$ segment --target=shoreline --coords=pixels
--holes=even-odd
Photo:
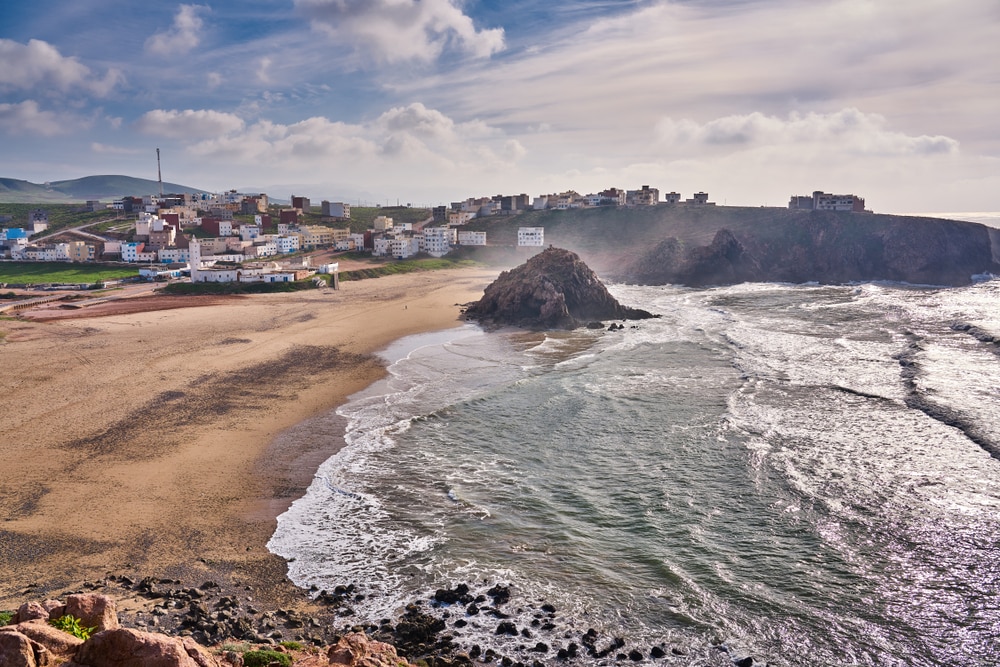
[[[134,303],[120,313],[50,311],[48,321],[0,320],[0,362],[5,369],[0,386],[7,407],[0,415],[0,458],[7,462],[0,475],[0,609],[109,574],[180,580],[193,587],[208,579],[258,600],[261,605],[311,607],[306,593],[287,580],[285,562],[265,549],[279,514],[306,491],[318,466],[342,446],[341,437],[311,443],[276,437],[305,421],[328,413],[386,374],[386,364],[375,354],[402,337],[461,326],[460,305],[479,298],[498,270],[474,268],[401,275],[342,284],[342,289],[212,300],[211,306],[135,311]]]

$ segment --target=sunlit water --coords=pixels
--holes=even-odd
[[[474,326],[399,342],[387,352],[392,377],[357,396],[338,412],[348,418],[347,447],[322,466],[306,496],[282,516],[269,548],[290,559],[290,575],[301,586],[355,583],[369,596],[355,607],[357,621],[389,617],[409,600],[460,582],[511,582],[526,606],[524,620],[543,599],[558,607],[561,627],[620,635],[639,647],[660,644],[678,649],[668,664],[723,665],[744,654],[775,665],[1000,665],[1000,464],[982,446],[1000,445],[1000,347],[952,327],[959,322],[1000,337],[1000,280],[941,291],[884,285],[826,286],[748,285],[705,290],[618,286],[611,291],[622,301],[663,315],[617,332],[583,330],[561,334],[484,333]],[[457,643],[493,645],[516,653],[517,639],[497,638],[490,623],[478,617],[455,634]]]

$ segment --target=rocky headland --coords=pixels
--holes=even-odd
[[[617,302],[594,272],[574,252],[550,246],[520,266],[504,272],[485,289],[483,298],[470,305],[466,311],[467,318],[498,326],[508,325],[534,329],[571,329],[604,320],[635,320],[653,317],[649,312],[624,306]]]
[[[717,206],[661,204],[647,207],[604,207],[577,210],[528,212],[506,221],[471,221],[467,228],[487,230],[492,244],[516,243],[518,226],[544,227],[546,242],[576,252],[591,268],[607,279],[636,284],[725,285],[743,282],[817,282],[827,284],[872,281],[893,281],[930,285],[957,286],[970,284],[975,274],[1000,273],[1000,230],[969,222],[923,217],[862,213]],[[469,253],[473,258],[511,262],[492,247]]]

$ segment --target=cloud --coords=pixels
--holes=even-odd
[[[717,148],[727,151],[749,149],[762,146],[791,146],[803,150],[818,150],[826,154],[898,156],[953,154],[959,151],[959,142],[946,136],[913,136],[886,128],[887,120],[879,114],[866,114],[854,108],[847,108],[832,114],[791,112],[786,120],[756,112],[719,118],[703,124],[687,119],[678,121],[668,117],[661,120],[656,127],[656,134],[663,145],[675,150],[690,149],[693,153]]]
[[[258,81],[265,84],[271,83],[271,80],[269,76],[269,71],[272,61],[270,57],[263,57],[258,60],[258,67],[256,73]]]
[[[36,102],[31,99],[23,102],[14,104],[0,103],[0,127],[11,135],[20,135],[24,134],[45,136],[46,137],[68,134],[78,124],[70,119],[50,111],[41,110]]]
[[[183,111],[173,110],[153,110],[146,113],[136,121],[135,127],[144,134],[184,140],[198,140],[221,135],[225,135],[242,131],[245,125],[242,119],[232,114],[210,110],[188,110]]]
[[[295,0],[296,9],[311,20],[313,28],[328,35],[334,40],[347,42],[368,59],[378,63],[396,63],[406,61],[434,61],[450,48],[478,58],[485,58],[504,49],[505,45],[503,28],[477,30],[471,17],[462,12],[455,0]]]
[[[209,6],[181,4],[174,18],[172,27],[164,32],[159,32],[146,39],[145,48],[148,53],[163,56],[170,56],[189,52],[200,44],[203,22],[199,15],[200,12],[210,11]]]
[[[131,155],[140,154],[147,151],[139,149],[107,145],[99,142],[91,142],[91,151],[100,154],[123,155]]]
[[[346,123],[319,116],[288,124],[262,120],[237,130],[188,143],[188,151],[199,158],[234,164],[267,164],[291,174],[313,175],[334,170],[344,170],[353,178],[385,179],[388,174],[409,174],[409,181],[438,179],[444,174],[467,176],[471,174],[510,169],[528,153],[525,147],[499,130],[480,121],[458,122],[437,110],[428,108],[420,103],[391,108],[367,123]]]
[[[64,57],[52,44],[32,38],[26,45],[0,37],[0,88],[41,90],[47,87],[53,87],[63,92],[75,88],[86,90],[98,96],[104,96],[125,79],[119,70],[110,68],[103,77],[96,77],[91,69],[81,63],[74,57]]]

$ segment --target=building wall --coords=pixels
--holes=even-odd
[[[518,230],[518,247],[540,247],[544,245],[544,228],[540,227],[520,227]]]

